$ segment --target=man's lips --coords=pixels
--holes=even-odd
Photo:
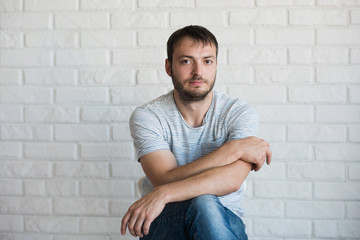
[[[190,81],[189,83],[194,86],[200,86],[201,85],[205,83],[202,81]]]

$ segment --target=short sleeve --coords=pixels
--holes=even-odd
[[[238,100],[229,113],[228,130],[229,131],[228,140],[229,141],[237,139],[241,139],[252,136],[256,136],[258,131],[258,116],[254,108],[245,102]]]
[[[145,109],[139,107],[135,109],[131,116],[129,121],[131,136],[132,136],[137,153],[138,160],[143,156],[154,151],[161,150],[169,150],[169,144],[165,140],[161,123],[157,116],[149,110]]]

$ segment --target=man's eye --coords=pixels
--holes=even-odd
[[[205,62],[206,64],[210,64],[214,62],[211,60],[206,60]]]
[[[190,60],[182,60],[181,63],[185,64],[189,64],[190,62]]]

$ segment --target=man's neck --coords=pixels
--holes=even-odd
[[[189,126],[194,127],[198,127],[202,125],[206,114],[210,107],[212,102],[213,96],[213,91],[210,92],[203,100],[197,101],[183,101],[180,97],[178,93],[174,89],[174,98],[176,105],[178,108],[182,116]]]

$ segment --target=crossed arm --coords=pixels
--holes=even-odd
[[[253,169],[258,171],[266,160],[269,165],[271,161],[271,152],[269,148],[269,144],[263,140],[255,137],[251,137],[240,140],[235,140],[228,142],[213,152],[189,164],[178,167],[174,156],[169,150],[161,150],[148,154],[141,158],[141,163],[145,173],[155,188],[152,192],[135,202],[129,209],[122,220],[121,233],[125,234],[127,226],[132,235],[141,237],[149,232],[151,222],[161,213],[167,203],[187,200],[205,194],[209,194],[218,196],[222,196],[238,190],[250,171]]]

